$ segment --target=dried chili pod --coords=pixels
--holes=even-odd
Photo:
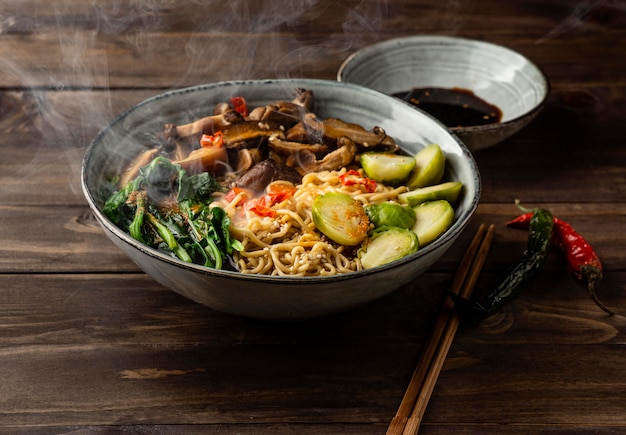
[[[554,217],[554,242],[565,254],[569,271],[579,280],[586,283],[588,292],[594,301],[602,310],[611,315],[615,314],[605,306],[599,299],[597,295],[597,288],[602,278],[602,265],[598,255],[593,248],[584,237],[579,234],[570,224],[558,218]],[[517,228],[528,228],[530,223],[532,213],[526,213],[513,220],[507,222],[507,226]]]
[[[487,293],[479,300],[470,304],[473,318],[477,321],[494,313],[506,303],[512,300],[542,268],[547,257],[552,236],[553,224],[553,217],[548,210],[538,208],[532,211],[529,222],[529,232],[527,246],[519,262],[515,264],[504,278],[494,289]]]

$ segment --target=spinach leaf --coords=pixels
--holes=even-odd
[[[111,220],[137,240],[164,252],[169,252],[184,261],[220,269],[228,258],[235,251],[244,249],[242,243],[230,237],[229,227],[231,222],[226,211],[219,207],[211,206],[213,192],[222,190],[221,185],[207,172],[190,175],[179,165],[162,156],[158,156],[140,170],[138,177],[116,192],[112,193],[105,203],[103,211]],[[174,199],[179,207],[171,207]]]

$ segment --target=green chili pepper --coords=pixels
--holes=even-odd
[[[529,229],[528,243],[520,261],[515,265],[498,285],[479,300],[471,305],[473,317],[477,320],[487,317],[494,313],[506,303],[514,298],[537,273],[544,265],[548,252],[552,235],[553,223],[553,217],[548,210],[537,208],[532,213]]]

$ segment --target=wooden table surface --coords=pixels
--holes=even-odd
[[[514,302],[479,325],[460,326],[425,415],[421,433],[625,433],[626,424],[626,6],[622,0],[476,0],[472,1],[382,0],[181,1],[0,0],[0,432],[38,434],[65,433],[383,434],[395,413],[428,336],[444,291],[476,227],[481,223],[496,223],[495,241],[477,287],[486,288],[522,255],[527,233],[503,225],[518,213],[513,200],[519,197],[527,206],[543,206],[574,225],[594,245],[606,268],[599,297],[617,313],[609,317],[594,305],[583,286],[567,272],[562,255],[552,250],[545,268]],[[220,314],[175,294],[147,277],[108,240],[89,212],[80,187],[80,165],[87,146],[99,129],[128,107],[166,90],[227,79],[306,77],[333,79],[340,64],[352,51],[384,39],[413,34],[457,35],[503,44],[528,56],[548,74],[553,89],[545,109],[529,127],[499,146],[474,153],[484,181],[479,211],[455,246],[414,284],[365,307],[327,318],[291,324],[264,322]]]

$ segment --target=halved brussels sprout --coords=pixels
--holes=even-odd
[[[312,209],[312,218],[318,230],[335,242],[347,246],[354,246],[360,244],[366,237],[369,229],[370,223],[362,203],[343,193],[331,192],[317,197],[314,201]]]
[[[400,259],[417,251],[419,247],[419,243],[418,236],[411,230],[395,227],[384,227],[384,228],[373,232],[372,236],[359,251],[359,258],[364,269],[367,269],[385,264]]]
[[[406,180],[415,166],[416,162],[413,156],[400,155],[396,154],[379,152],[367,152],[360,155],[360,163],[365,173],[368,177],[385,184],[395,186]]]
[[[397,227],[406,229],[410,229],[415,222],[415,212],[411,207],[399,204],[388,202],[384,203],[365,205],[365,211],[367,214],[371,223],[376,227],[389,226]]]
[[[445,155],[438,144],[430,144],[416,153],[415,158],[416,163],[413,173],[405,184],[411,189],[427,186],[438,183],[442,178],[445,168]]]
[[[458,181],[451,181],[435,185],[420,188],[399,194],[398,199],[402,202],[406,203],[410,206],[415,206],[423,202],[437,200],[445,200],[451,203],[455,203],[457,200],[463,186],[462,182]]]
[[[415,224],[411,229],[417,236],[422,247],[430,243],[439,237],[450,228],[454,221],[454,210],[450,203],[444,200],[433,201],[425,202],[413,208],[416,215],[416,220]]]

